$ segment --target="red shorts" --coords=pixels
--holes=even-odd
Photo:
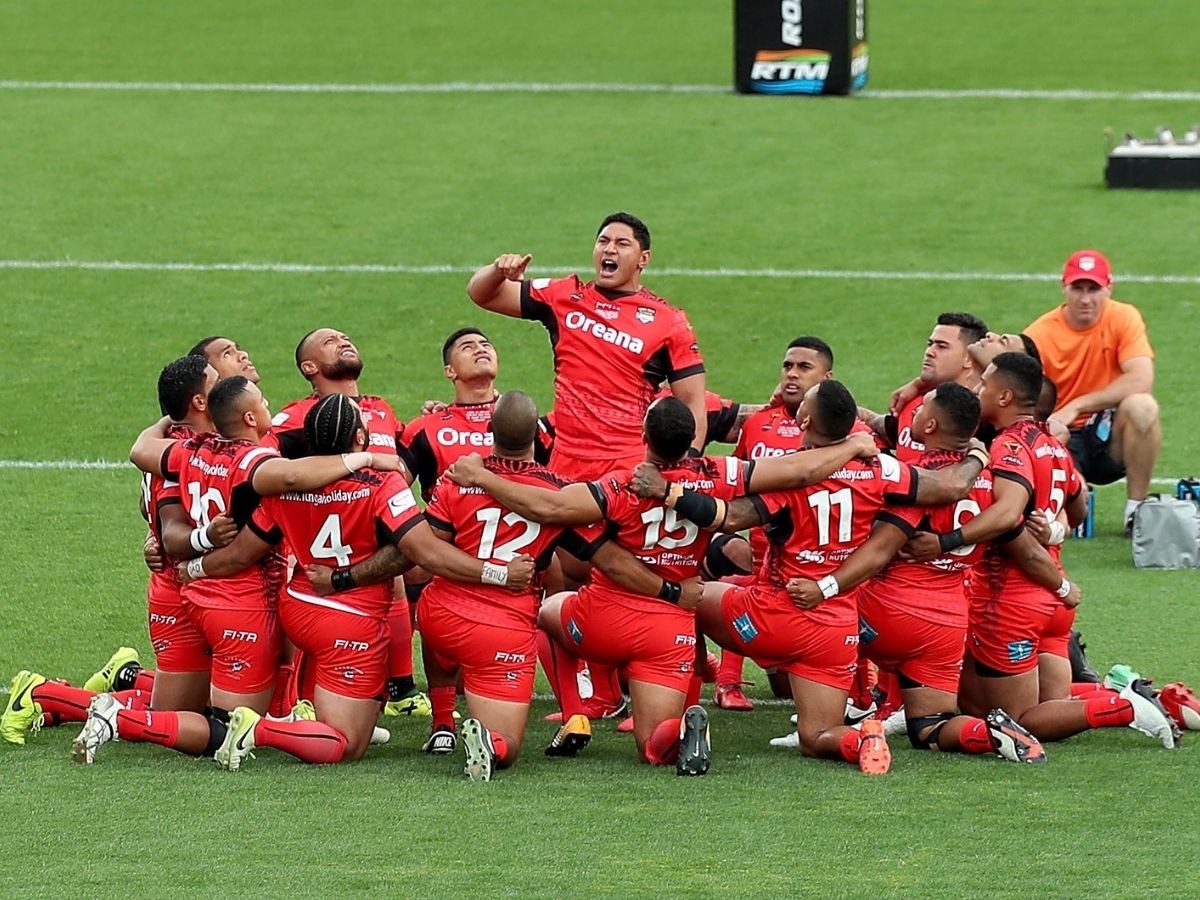
[[[1009,590],[1001,600],[970,598],[970,620],[968,630],[968,646],[974,659],[989,668],[1008,675],[1022,674],[1036,668],[1042,639],[1056,608],[1047,602],[1048,591],[1039,588],[1035,591],[1026,590]]]
[[[184,607],[191,622],[203,634],[211,654],[211,685],[219,690],[239,694],[255,694],[266,690],[274,684],[279,658],[282,638],[277,614],[272,610],[241,610],[199,606],[185,599]]]
[[[760,667],[781,669],[798,677],[843,690],[850,690],[857,667],[859,637],[856,624],[827,625],[814,622],[784,596],[755,587],[731,588],[722,596],[722,615],[728,630],[739,645],[739,652],[753,659]]]
[[[1069,608],[1060,605],[1048,621],[1046,629],[1042,636],[1040,646],[1040,652],[1064,658],[1069,658],[1068,646],[1070,638],[1070,633],[1076,619],[1076,608]]]
[[[617,601],[591,595],[585,590],[567,597],[561,606],[561,625],[575,654],[587,660],[623,668],[629,679],[658,685],[686,693],[695,667],[696,645],[696,630],[694,614],[666,605],[663,613],[652,613],[627,606]]]
[[[860,648],[862,654],[882,668],[894,670],[925,687],[957,694],[966,638],[966,626],[945,625],[927,621],[889,604],[879,602],[860,593],[858,605],[859,612]]]
[[[153,573],[148,584],[148,631],[156,657],[156,669],[166,673],[208,672],[212,663],[210,649],[202,633],[185,612],[178,584]]]
[[[418,603],[418,616],[423,648],[432,653],[439,666],[449,672],[462,670],[465,691],[490,699],[526,704],[531,702],[536,672],[537,654],[534,630],[510,628],[473,621],[439,602],[435,594],[424,593]]]
[[[597,480],[611,472],[621,470],[631,470],[645,460],[645,449],[641,448],[629,455],[602,459],[579,459],[559,450],[556,446],[553,450],[547,467],[556,474],[567,480],[576,482]]]
[[[385,700],[389,641],[386,621],[305,602],[288,595],[280,604],[279,616],[284,632],[300,651],[306,684],[311,672],[315,669],[315,684],[325,690],[347,698]]]

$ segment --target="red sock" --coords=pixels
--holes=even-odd
[[[501,766],[506,762],[509,754],[509,746],[507,741],[503,735],[496,731],[489,731],[491,741],[494,753],[496,763]]]
[[[389,678],[413,677],[412,649],[413,637],[411,617],[406,599],[403,595],[398,599],[394,599],[390,606],[387,619],[389,628],[389,651],[388,674]]]
[[[133,690],[143,691],[149,694],[153,688],[156,672],[153,670],[142,669],[138,673],[134,681]]]
[[[1133,706],[1129,701],[1114,694],[1110,696],[1103,696],[1084,700],[1087,723],[1091,728],[1106,727],[1118,727],[1130,725],[1134,718]]]
[[[537,635],[539,655],[551,686],[562,710],[564,721],[574,715],[583,714],[582,700],[579,695],[577,678],[578,658],[572,654],[550,637],[546,632],[539,630]]]
[[[619,707],[623,701],[623,696],[620,689],[619,672],[616,667],[589,662],[589,667],[593,689],[592,700],[609,710],[613,710]]]
[[[33,700],[41,705],[44,712],[58,717],[60,722],[77,722],[86,720],[89,705],[97,693],[59,682],[47,681],[34,688],[31,694]]]
[[[1080,699],[1091,699],[1102,696],[1119,696],[1119,692],[1110,689],[1099,683],[1093,683],[1086,682],[1082,683],[1072,683],[1071,688],[1071,696]]]
[[[117,712],[117,729],[120,740],[131,742],[148,742],[171,748],[176,746],[180,729],[178,712],[170,711],[132,710],[122,709]]]
[[[315,691],[317,668],[315,659],[297,650],[293,660],[293,665],[296,670],[294,681],[295,688],[294,692],[296,700],[305,699],[312,702],[315,696]]]
[[[659,723],[652,732],[644,747],[643,754],[648,763],[655,765],[670,765],[675,763],[678,757],[679,749],[680,718],[670,718]]]
[[[860,732],[853,730],[849,730],[841,739],[839,749],[844,760],[850,763],[857,763],[859,759],[862,740],[862,736]]]
[[[971,754],[983,754],[993,752],[994,746],[986,723],[983,719],[971,718],[967,724],[962,727],[959,738],[959,742],[962,748],[963,752]]]
[[[429,687],[428,694],[432,710],[432,719],[431,728],[435,730],[440,726],[444,725],[454,729],[454,721],[453,714],[455,709],[457,692],[455,685]]]
[[[113,692],[112,695],[124,708],[132,710],[144,710],[150,708],[151,694],[149,691],[145,691],[138,689],[132,689],[124,691]]]
[[[877,674],[876,686],[885,694],[884,707],[892,711],[899,709],[904,703],[898,676],[891,670],[880,669]]]
[[[742,682],[745,657],[732,651],[726,649],[722,651],[720,662],[716,676],[716,682],[717,686],[730,685],[737,685]]]
[[[347,742],[343,735],[325,723],[314,721],[285,722],[268,719],[264,717],[257,722],[254,729],[255,746],[277,749],[290,754],[306,763],[319,764],[330,764],[338,762],[344,754]]]
[[[277,669],[275,678],[274,691],[270,705],[268,709],[268,714],[277,718],[282,718],[290,713],[295,701],[290,699],[293,693],[295,670],[294,664],[280,664]]]
[[[699,674],[693,673],[689,681],[687,691],[685,697],[685,709],[699,703],[701,693],[703,684],[703,680]]]

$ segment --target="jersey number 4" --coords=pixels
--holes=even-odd
[[[343,543],[341,532],[340,517],[336,514],[331,514],[325,520],[314,539],[309,549],[312,559],[334,559],[339,567],[344,567],[350,565],[353,549],[348,545]]]

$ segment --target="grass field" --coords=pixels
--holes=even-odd
[[[1165,0],[1136,10],[1114,0],[873,3],[870,14],[872,90],[1008,88],[1094,92],[1073,99],[757,98],[719,92],[447,91],[432,93],[62,90],[22,82],[398,84],[595,83],[730,85],[731,4],[714,2],[302,3],[0,3],[0,197],[0,315],[7,351],[0,391],[0,678],[24,667],[82,680],[121,643],[147,648],[136,478],[131,470],[14,467],[15,461],[123,460],[137,430],[157,415],[153,384],[160,368],[206,333],[231,334],[252,353],[275,408],[305,391],[290,358],[299,335],[326,323],[353,335],[367,364],[362,384],[411,417],[424,397],[447,395],[437,350],[448,331],[482,323],[501,350],[502,383],[551,401],[550,354],[541,328],[477,312],[463,294],[468,272],[503,251],[532,251],[538,273],[587,272],[595,224],[615,208],[639,213],[655,233],[648,285],[687,309],[708,362],[710,386],[741,401],[761,400],[775,383],[783,345],[798,333],[822,334],[837,350],[837,374],[870,406],[915,372],[934,315],[969,308],[998,330],[1018,330],[1057,301],[1054,274],[1072,249],[1094,245],[1114,260],[1118,295],[1143,309],[1155,345],[1166,442],[1156,475],[1165,480],[1200,469],[1200,433],[1193,424],[1200,198],[1193,194],[1104,190],[1104,127],[1147,134],[1163,123],[1182,131],[1199,117],[1189,0]],[[425,723],[400,721],[389,744],[352,767],[315,769],[265,751],[238,776],[147,746],[114,746],[90,769],[69,764],[67,728],[0,748],[3,806],[14,860],[0,869],[0,895],[337,895],[369,891],[432,896],[689,895],[1193,895],[1199,874],[1193,745],[1171,754],[1131,731],[1092,733],[1052,747],[1045,769],[914,752],[896,740],[894,774],[871,782],[847,766],[814,762],[765,746],[787,728],[785,709],[766,705],[751,715],[713,713],[714,772],[692,781],[638,765],[630,742],[606,725],[574,764],[540,756],[552,727],[535,720],[520,767],[483,787],[459,782],[449,763],[419,754]],[[1066,547],[1066,565],[1085,587],[1079,622],[1097,666],[1128,661],[1158,680],[1200,682],[1197,573],[1134,571],[1120,527],[1122,488],[1099,492],[1099,538]],[[1097,97],[1097,93],[1191,92],[1191,101]],[[150,263],[144,268],[32,267],[43,262],[105,263]],[[205,270],[203,264],[266,264],[264,270]],[[336,268],[366,263],[397,267],[380,273]]]

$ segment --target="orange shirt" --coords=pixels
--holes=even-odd
[[[1106,302],[1100,317],[1094,325],[1083,329],[1072,328],[1067,322],[1061,306],[1043,315],[1024,330],[1036,343],[1042,358],[1045,374],[1056,384],[1059,408],[1083,395],[1102,389],[1122,375],[1121,364],[1137,357],[1154,357],[1142,316],[1136,307],[1110,298]],[[1081,426],[1091,413],[1084,413],[1071,426]]]

